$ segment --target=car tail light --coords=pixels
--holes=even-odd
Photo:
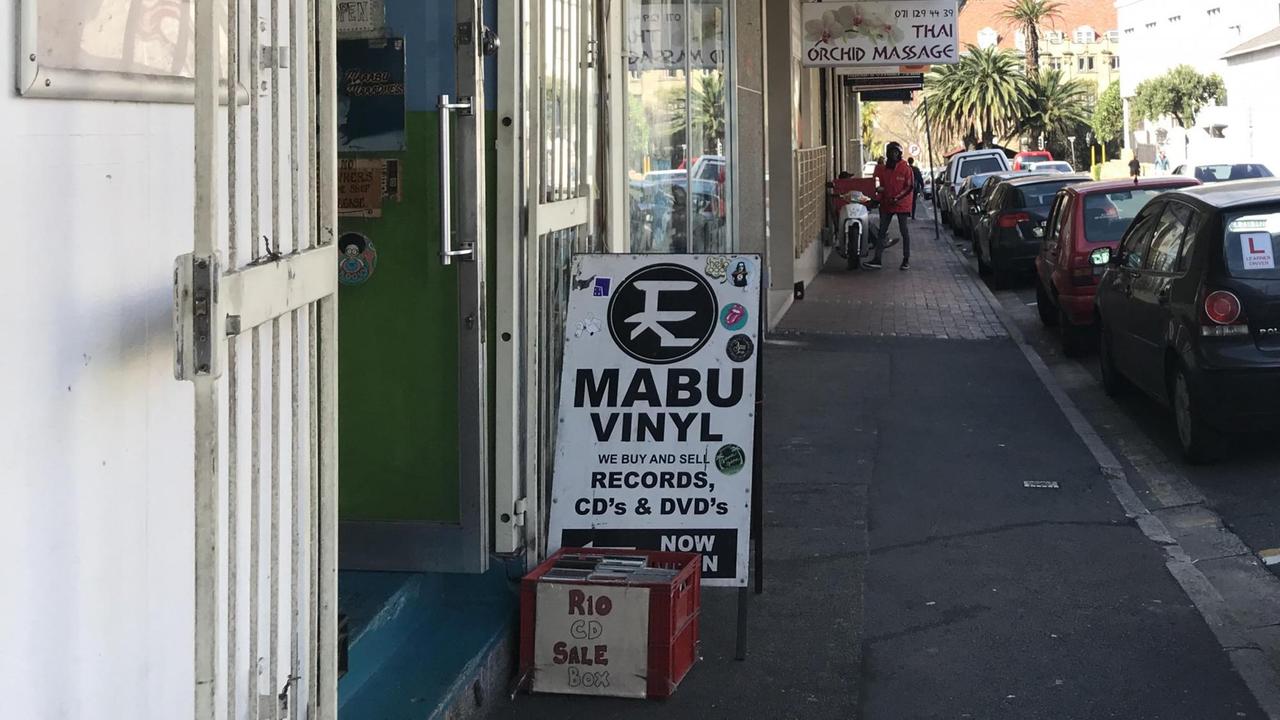
[[[998,217],[997,224],[999,228],[1008,229],[1016,228],[1019,223],[1028,222],[1032,219],[1028,213],[1015,212],[1002,214]]]
[[[1244,335],[1248,334],[1248,328],[1241,301],[1234,293],[1223,289],[1206,293],[1202,306],[1202,325],[1201,332],[1203,336],[1222,337]]]

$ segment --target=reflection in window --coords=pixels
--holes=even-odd
[[[727,231],[730,174],[727,141],[728,93],[727,58],[728,0],[627,0],[626,30],[629,71],[627,85],[626,160],[629,187],[630,243],[633,252],[678,252],[699,253],[732,251]]]

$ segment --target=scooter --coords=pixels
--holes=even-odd
[[[837,251],[847,262],[847,270],[860,269],[862,260],[871,250],[874,230],[870,221],[870,209],[879,205],[876,201],[860,192],[854,191],[849,194],[851,200],[840,209],[838,226]]]

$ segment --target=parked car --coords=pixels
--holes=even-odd
[[[1068,355],[1080,354],[1092,345],[1095,320],[1095,290],[1105,268],[1094,261],[1114,252],[1124,232],[1133,218],[1149,201],[1165,191],[1198,185],[1195,179],[1175,177],[1141,178],[1136,185],[1131,179],[1099,181],[1068,185],[1057,195],[1042,233],[1043,239],[1036,257],[1036,305],[1042,324],[1059,327],[1063,352]]]
[[[1280,268],[1275,265],[1280,246],[1273,238],[1280,236],[1280,180],[1261,180],[1190,188],[1166,193],[1153,200],[1135,217],[1100,284],[1097,295],[1102,374],[1107,393],[1114,394],[1131,384],[1172,408],[1183,452],[1193,461],[1210,461],[1221,451],[1224,435],[1238,431],[1271,429],[1280,421]]]
[[[1259,163],[1191,163],[1178,166],[1173,170],[1173,175],[1193,178],[1203,183],[1208,183],[1265,178],[1273,177],[1273,173],[1264,165]]]
[[[1075,171],[1069,162],[1061,161],[1043,161],[1041,162],[1030,162],[1025,165],[1025,169],[1031,172],[1036,172],[1045,173],[1049,172],[1058,173],[1074,173]]]
[[[1027,173],[1016,171],[1004,171],[993,173],[982,173],[970,176],[962,184],[956,203],[957,210],[953,215],[953,226],[958,236],[972,238],[973,221],[991,192],[1001,180],[1025,176]]]
[[[1012,169],[1017,170],[1027,169],[1028,163],[1053,161],[1054,159],[1049,151],[1045,150],[1035,150],[1031,151],[1023,151],[1015,154],[1012,164]]]
[[[1041,227],[1059,190],[1071,184],[1090,180],[1088,175],[1038,174],[1022,174],[999,182],[986,202],[975,216],[974,249],[981,274],[990,276],[992,285],[997,288],[1006,287],[1017,274],[1027,272],[1033,267],[1040,243],[1036,230]]]
[[[1008,171],[1010,167],[1008,159],[1003,152],[997,149],[987,149],[957,153],[949,159],[944,169],[944,179],[936,189],[940,209],[943,221],[949,223],[953,221],[960,184],[969,176],[981,173]]]

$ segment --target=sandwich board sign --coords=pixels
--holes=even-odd
[[[742,587],[747,584],[749,551],[760,329],[761,261],[759,255],[599,255],[575,256],[565,329],[548,552],[564,547],[617,547],[702,553],[703,584]]]

